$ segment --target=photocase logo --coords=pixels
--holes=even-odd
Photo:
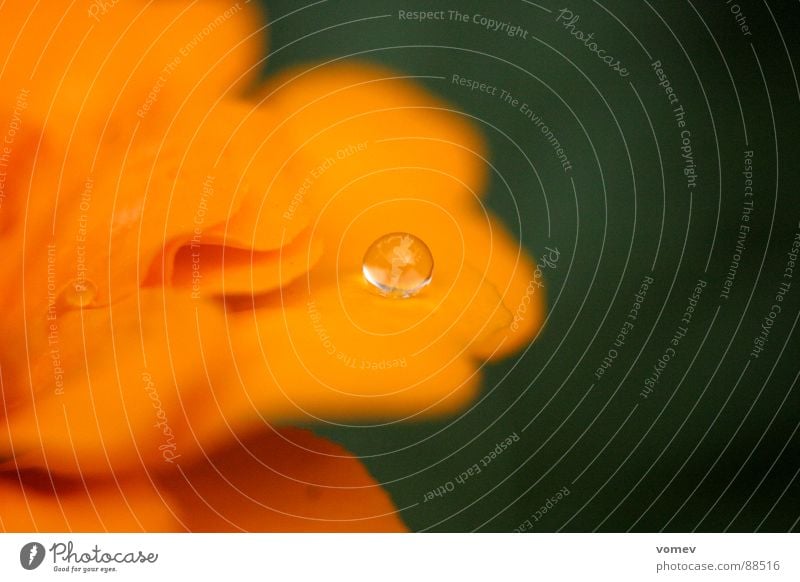
[[[44,559],[46,552],[44,546],[37,542],[30,542],[23,546],[20,552],[20,562],[23,568],[27,570],[33,570],[40,566]]]

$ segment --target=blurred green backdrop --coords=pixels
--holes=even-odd
[[[800,94],[792,64],[798,62],[798,7],[789,3],[663,2],[526,2],[347,0],[300,3],[293,0],[266,0],[270,49],[265,76],[300,63],[350,58],[381,63],[409,75],[432,77],[418,81],[474,119],[489,142],[494,168],[488,202],[536,258],[554,247],[560,252],[557,266],[545,270],[549,307],[547,324],[527,352],[486,370],[483,397],[467,414],[439,422],[370,427],[310,426],[358,454],[390,492],[411,529],[430,531],[723,531],[784,531],[798,528],[798,354],[797,327],[800,281],[783,276],[799,220],[797,145]],[[450,82],[455,74],[504,89],[539,114],[568,156],[572,169],[565,171],[546,135],[512,103]],[[706,282],[687,331],[649,394],[645,382],[668,349],[699,279]],[[750,356],[782,282],[789,283],[760,355]],[[475,475],[455,480],[514,432],[519,438]],[[400,11],[444,10],[447,19],[418,22],[401,18]],[[653,277],[636,321],[626,318],[645,277]],[[752,197],[745,196],[745,152],[752,152]],[[735,257],[740,258],[727,299],[723,286]],[[625,77],[599,57],[612,54],[629,73]],[[662,70],[679,101],[671,104],[658,70]],[[509,25],[494,31],[481,24],[481,16]],[[626,320],[633,323],[620,346],[613,344]],[[449,9],[468,15],[468,22],[449,19]],[[677,106],[683,106],[685,127],[678,127]],[[742,223],[750,228],[736,252]],[[746,201],[754,203],[746,221],[742,217]],[[604,358],[612,364],[596,377]]]

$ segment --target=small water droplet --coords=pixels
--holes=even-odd
[[[87,279],[81,280],[75,279],[61,292],[61,300],[67,306],[72,308],[85,307],[90,306],[97,294],[97,287],[92,281]]]
[[[382,236],[371,244],[364,256],[362,270],[365,279],[384,295],[399,298],[407,298],[415,295],[430,283],[434,263],[431,251],[421,239],[409,233],[397,232]]]

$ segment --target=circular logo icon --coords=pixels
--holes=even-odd
[[[27,570],[33,570],[40,566],[44,559],[46,552],[44,546],[37,542],[30,542],[23,546],[20,552],[20,562],[23,568]]]

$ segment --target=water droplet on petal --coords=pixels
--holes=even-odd
[[[87,279],[81,280],[75,279],[61,292],[61,299],[64,305],[73,308],[86,307],[90,306],[97,294],[97,287],[92,281]]]
[[[362,270],[365,279],[383,294],[390,297],[407,298],[415,295],[431,282],[433,267],[433,256],[427,245],[419,238],[409,233],[396,232],[382,236],[371,244],[364,256]]]

